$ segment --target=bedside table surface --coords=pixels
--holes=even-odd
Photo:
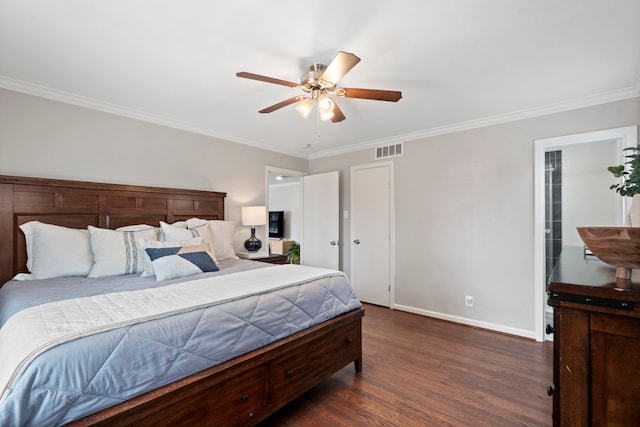
[[[237,254],[241,259],[245,259],[254,261],[265,262],[275,264],[287,264],[288,260],[286,255],[274,254],[257,254],[239,253]]]

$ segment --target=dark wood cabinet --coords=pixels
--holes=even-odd
[[[585,257],[581,247],[565,247],[551,276],[549,286],[549,304],[554,307],[554,360],[553,415],[554,426],[640,426],[640,271],[634,271],[630,283],[625,283],[626,290],[620,290],[621,283],[616,283],[615,268],[590,257]]]

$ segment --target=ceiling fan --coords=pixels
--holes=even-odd
[[[262,113],[270,113],[286,106],[297,103],[296,109],[299,114],[306,118],[311,113],[314,103],[318,104],[319,119],[337,122],[345,120],[345,116],[332,96],[350,98],[356,98],[395,102],[402,98],[402,92],[395,91],[336,87],[338,81],[356,65],[360,62],[360,58],[351,53],[340,51],[328,65],[320,64],[311,65],[308,72],[302,75],[300,83],[296,83],[274,78],[246,72],[237,72],[236,76],[295,88],[303,91],[306,95],[298,95],[258,111]]]

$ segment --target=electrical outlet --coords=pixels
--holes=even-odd
[[[465,305],[468,307],[473,307],[473,296],[466,296],[465,299]]]

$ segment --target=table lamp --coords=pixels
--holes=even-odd
[[[255,227],[257,226],[266,225],[266,206],[248,206],[246,207],[242,207],[242,225],[251,227],[251,235],[244,243],[245,249],[250,252],[257,252],[262,246],[262,241],[255,236]]]

